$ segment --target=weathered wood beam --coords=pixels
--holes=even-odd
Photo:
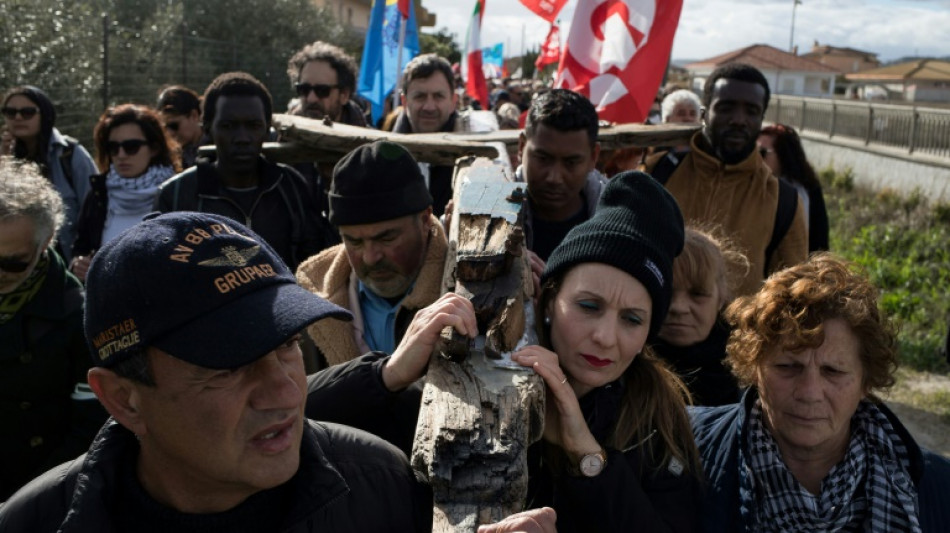
[[[439,133],[406,135],[282,114],[275,114],[274,125],[284,142],[276,143],[265,143],[263,151],[269,159],[286,163],[309,161],[320,163],[334,163],[355,147],[380,139],[387,139],[404,145],[418,161],[441,165],[452,165],[457,158],[469,155],[491,158],[498,157],[497,149],[489,143],[516,150],[521,130],[504,130],[486,133]],[[668,124],[655,125],[621,124],[601,127],[598,134],[602,152],[632,147],[671,146],[685,143],[701,127],[690,125]],[[199,152],[203,155],[213,154],[214,146],[204,146]]]
[[[491,158],[497,157],[497,149],[482,142],[463,139],[443,139],[441,135],[419,134],[408,135],[311,119],[305,117],[277,114],[272,122],[282,138],[297,144],[292,152],[285,152],[300,161],[334,162],[350,151],[361,145],[383,139],[396,142],[406,147],[417,161],[440,165],[453,165],[458,158],[467,155],[472,155]]]
[[[444,333],[453,361],[443,352],[434,357],[428,369],[412,457],[413,467],[427,476],[434,493],[433,532],[472,532],[477,525],[497,521],[522,508],[527,489],[526,451],[529,445],[541,437],[544,410],[543,381],[531,371],[515,370],[498,365],[498,356],[513,349],[534,326],[530,313],[532,284],[522,231],[522,196],[514,192],[524,185],[508,181],[506,169],[483,159],[467,158],[459,161],[454,181],[454,208],[449,231],[450,251],[443,280],[445,292],[452,290],[473,300],[481,334],[472,346],[465,340]]]

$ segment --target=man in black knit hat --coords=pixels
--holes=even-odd
[[[368,351],[392,353],[416,312],[440,297],[443,265],[447,247],[447,240],[442,226],[433,215],[432,199],[417,163],[405,148],[392,142],[380,141],[356,148],[340,160],[334,169],[332,186],[329,192],[329,219],[338,229],[343,243],[330,248],[300,264],[296,275],[302,286],[352,312],[355,320],[346,323],[332,320],[316,324],[307,331],[321,353],[322,364],[335,365],[351,360]]]

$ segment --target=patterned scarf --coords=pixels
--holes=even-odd
[[[27,277],[13,292],[6,294],[0,294],[0,325],[7,323],[28,303],[33,299],[45,282],[50,261],[48,252],[44,251],[33,270]]]
[[[120,176],[112,165],[106,178],[106,187],[109,200],[108,205],[109,215],[141,215],[149,212],[158,193],[159,186],[174,174],[174,169],[170,166],[153,165],[149,167],[145,173],[135,178],[125,178]]]
[[[751,475],[746,478],[755,497],[753,530],[782,532],[817,531],[858,531],[921,532],[918,518],[916,489],[908,473],[909,462],[907,450],[888,419],[871,401],[862,401],[852,419],[851,439],[844,457],[828,474],[822,482],[820,496],[813,495],[801,486],[784,464],[775,440],[764,424],[761,405],[761,400],[757,400],[749,416],[748,466],[740,453],[740,469],[751,466]]]

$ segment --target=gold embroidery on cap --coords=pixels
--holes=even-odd
[[[223,255],[218,257],[199,262],[198,265],[203,266],[215,266],[213,267],[228,266],[241,267],[247,265],[249,260],[258,254],[260,250],[260,245],[256,245],[239,251],[235,246],[226,246],[221,249]]]
[[[99,357],[104,360],[117,351],[128,348],[140,342],[140,335],[136,325],[133,319],[129,318],[101,332],[93,338],[93,345],[97,349]]]

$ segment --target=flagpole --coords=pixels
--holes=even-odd
[[[400,16],[400,27],[397,58],[396,69],[396,86],[393,95],[393,111],[398,107],[400,101],[399,97],[401,93],[403,84],[402,69],[402,60],[406,33],[406,29],[408,25],[409,18],[408,13],[405,19]],[[413,9],[412,1],[409,0],[409,10]]]
[[[522,27],[521,52],[522,80],[524,77],[524,73],[526,69],[525,42],[525,25],[523,22]]]
[[[793,0],[793,11],[791,21],[791,26],[789,48],[789,53],[794,53],[794,42],[795,22],[797,6],[802,3],[801,0]]]

